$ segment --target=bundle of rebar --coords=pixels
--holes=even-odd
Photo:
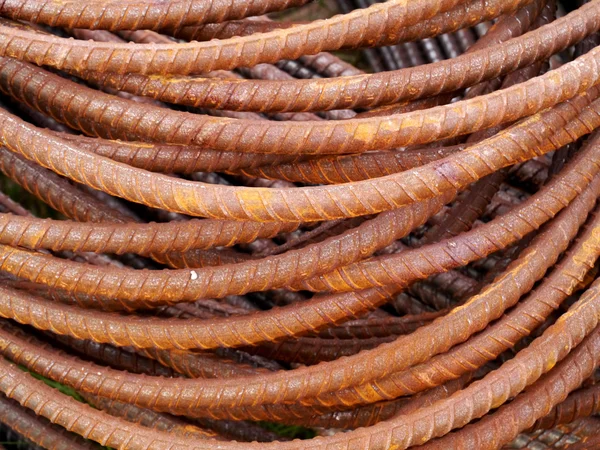
[[[557,448],[575,450],[600,448],[600,279],[600,130],[600,0],[568,6],[554,0],[187,0],[3,0],[0,9],[0,440],[33,448],[165,450],[202,449],[452,449]]]

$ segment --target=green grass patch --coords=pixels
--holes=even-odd
[[[87,403],[83,397],[76,391],[70,387],[57,382],[46,378],[36,373],[30,371],[26,369],[22,368],[32,376],[37,379],[42,381],[49,386],[68,396],[69,396],[82,403]]]
[[[269,431],[271,431],[282,437],[285,437],[293,439],[310,439],[315,437],[316,435],[315,431],[309,428],[304,427],[300,426],[288,425],[274,423],[268,422],[259,422],[258,424],[262,427]]]

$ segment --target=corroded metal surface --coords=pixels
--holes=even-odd
[[[36,445],[51,449],[275,449],[409,449],[596,448],[600,405],[596,369],[600,362],[600,282],[597,278],[600,243],[600,0],[584,2],[567,15],[555,0],[337,0],[311,4],[305,0],[41,0],[5,0],[0,7],[0,169],[0,345],[0,423]],[[265,422],[312,429],[319,436],[300,441],[268,431]],[[32,213],[39,204],[49,205],[43,217]]]

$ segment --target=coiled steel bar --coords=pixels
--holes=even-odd
[[[119,450],[230,449],[472,449],[539,448],[544,443],[567,449],[596,448],[600,399],[596,370],[600,365],[600,0],[582,1],[565,14],[560,0],[319,0],[88,0],[6,0],[0,3],[0,422],[35,445],[50,449],[111,447]]]

